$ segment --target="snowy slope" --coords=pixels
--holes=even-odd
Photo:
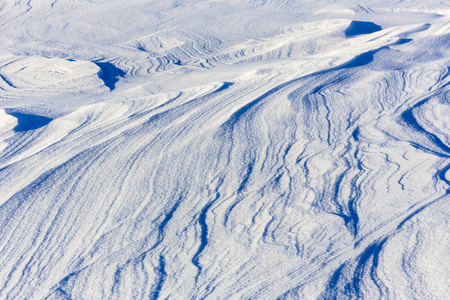
[[[332,1],[287,0],[281,1],[199,0],[182,1],[124,0],[3,0],[0,9],[0,299],[448,299],[450,283],[450,4],[445,1]]]

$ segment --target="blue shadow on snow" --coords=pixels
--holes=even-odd
[[[104,82],[105,86],[109,88],[112,92],[115,88],[115,84],[119,81],[119,77],[124,77],[126,73],[122,70],[118,68],[111,63],[94,61],[94,62],[100,69],[99,73],[98,74],[99,78]]]
[[[7,113],[14,117],[18,120],[18,125],[12,129],[16,132],[20,132],[37,129],[41,127],[45,126],[50,123],[52,119],[47,117],[36,115],[26,114],[24,113],[15,112],[11,113]]]
[[[382,30],[382,27],[374,23],[370,22],[356,21],[352,21],[345,31],[344,32],[346,37],[351,37],[363,34],[368,34],[376,32]]]

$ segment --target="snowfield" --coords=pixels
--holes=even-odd
[[[221,0],[157,1],[153,0],[3,0],[0,4],[0,299],[421,299],[450,299],[450,5],[449,1],[387,0],[334,1],[286,0],[271,1]]]

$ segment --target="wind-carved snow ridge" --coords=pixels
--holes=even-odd
[[[449,7],[441,1],[426,2],[346,1],[189,1],[185,2],[132,0],[90,1],[7,1],[0,5],[0,229],[0,299],[447,299],[449,287],[450,114]]]

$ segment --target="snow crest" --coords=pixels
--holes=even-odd
[[[150,1],[138,0],[84,1],[3,1],[0,8],[0,299],[447,299],[450,286],[450,209],[450,39],[450,8],[442,1],[359,1],[359,5],[349,1]]]

